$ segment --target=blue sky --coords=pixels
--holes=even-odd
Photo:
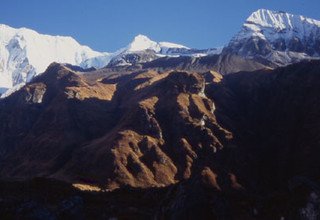
[[[138,34],[144,34],[157,41],[168,41],[183,44],[190,47],[199,48],[206,48],[225,45],[240,28],[244,20],[254,11],[260,8],[285,11],[296,14],[300,14],[320,20],[320,0],[49,0],[0,0],[0,23],[6,24],[13,27],[27,27],[42,33],[54,35],[65,35],[72,36],[82,44],[87,45],[96,50],[111,52],[126,45]]]

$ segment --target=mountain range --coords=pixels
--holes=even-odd
[[[128,46],[113,53],[100,53],[80,45],[71,38],[45,36],[26,29],[14,29],[4,26],[8,31],[7,41],[1,44],[4,52],[2,77],[9,79],[2,86],[9,89],[0,101],[0,219],[215,219],[220,220],[289,219],[314,220],[320,217],[320,166],[318,157],[320,153],[320,97],[319,22],[305,17],[261,9],[255,12],[248,18],[239,32],[222,48],[200,50],[166,42],[155,42],[140,34]],[[46,45],[47,50],[42,51],[40,44]]]
[[[165,56],[204,56],[208,54],[220,53],[220,49],[207,49],[205,50],[191,49],[182,45],[165,42],[158,43],[151,40],[148,37],[141,35],[136,36],[132,42],[128,46],[113,53],[103,52],[103,53],[95,51],[86,46],[80,45],[77,41],[70,37],[52,36],[40,34],[32,30],[24,28],[16,29],[1,24],[0,29],[1,36],[0,41],[1,50],[0,83],[0,91],[4,92],[7,88],[20,87],[37,75],[45,71],[46,67],[53,62],[67,63],[78,66],[85,69],[94,68],[101,68],[110,64],[116,66],[131,65],[136,63],[147,62]]]
[[[43,72],[50,63],[54,62],[67,63],[78,66],[84,69],[93,68],[101,68],[105,66],[122,66],[135,65],[141,63],[146,63],[164,57],[182,57],[186,56],[196,58],[221,54],[221,60],[227,56],[234,55],[253,60],[257,63],[271,67],[281,66],[307,59],[318,59],[320,51],[320,21],[308,18],[298,15],[294,15],[286,13],[261,9],[251,14],[243,25],[241,31],[235,35],[227,45],[223,47],[207,49],[192,49],[182,45],[166,42],[156,42],[143,35],[137,35],[130,44],[123,48],[113,53],[107,52],[96,52],[86,46],[82,46],[71,37],[66,37],[43,35],[26,28],[15,29],[5,25],[0,25],[0,31],[1,35],[0,40],[1,51],[0,72],[0,89],[3,93],[9,88],[15,87],[13,91],[30,81],[33,77]],[[217,66],[221,66],[218,59]]]

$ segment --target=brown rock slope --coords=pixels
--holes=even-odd
[[[155,71],[141,71],[128,74],[109,74],[99,73],[95,79],[90,76],[77,74],[68,68],[58,64],[52,64],[44,74],[40,76],[17,93],[1,102],[3,107],[0,112],[1,128],[1,143],[2,149],[0,174],[5,177],[15,177],[28,178],[37,176],[52,177],[73,182],[96,184],[112,189],[124,185],[139,187],[166,186],[190,177],[194,169],[199,169],[195,165],[198,158],[206,154],[214,154],[221,149],[232,137],[231,133],[222,128],[216,121],[213,102],[205,96],[205,82],[204,77],[196,73],[178,72],[171,72],[159,73]]]
[[[215,158],[216,164],[192,175],[191,179],[176,186],[163,202],[157,217],[179,219],[198,218],[211,219],[318,219],[320,215],[320,165],[319,160],[320,150],[319,146],[320,130],[319,116],[320,108],[320,61],[311,61],[292,65],[272,71],[268,70],[252,72],[241,72],[225,76],[220,83],[207,84],[206,94],[216,105],[215,114],[218,122],[234,134],[233,143],[218,153]]]
[[[12,178],[51,177],[73,183],[96,185],[108,189],[123,188],[127,186],[144,188],[146,194],[152,187],[169,186],[162,192],[156,217],[162,219],[182,219],[193,218],[232,219],[300,219],[304,216],[317,216],[320,212],[320,188],[319,139],[320,61],[309,61],[274,70],[264,70],[231,74],[223,77],[214,71],[199,73],[180,71],[158,71],[154,69],[132,69],[121,70],[105,69],[81,75],[59,64],[52,64],[45,73],[16,93],[0,102],[0,173],[2,178]]]

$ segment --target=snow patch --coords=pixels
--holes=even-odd
[[[15,92],[21,89],[25,84],[26,83],[22,83],[18,84],[11,88],[6,90],[0,97],[0,99],[5,98],[9,96]]]

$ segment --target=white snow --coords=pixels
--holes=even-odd
[[[274,11],[263,9],[259,9],[249,16],[243,26],[241,31],[233,38],[229,44],[229,47],[235,47],[240,54],[246,54],[246,47],[239,47],[239,45],[244,44],[250,39],[257,42],[259,38],[269,43],[272,47],[277,43],[281,42],[284,48],[289,48],[289,45],[296,41],[301,42],[304,46],[315,47],[311,45],[316,42],[320,36],[320,21],[299,15],[295,15],[279,11]],[[285,49],[279,51],[275,49],[272,53],[268,54],[265,58],[273,62],[281,64],[287,64],[304,59],[311,59],[319,56],[319,54],[310,52],[307,55],[307,51],[298,52]],[[246,55],[249,59],[256,55],[248,53]]]
[[[151,40],[146,36],[140,34],[138,35],[137,35],[131,43],[127,46],[126,51],[127,52],[134,52],[146,50],[148,49],[153,50],[156,52],[159,52],[161,49],[158,43]]]
[[[116,61],[118,66],[126,66],[131,64],[123,60],[123,55],[130,54],[137,54],[142,53],[147,51],[153,51],[155,56],[156,57],[150,57],[150,59],[146,59],[144,62],[152,61],[157,58],[164,57],[175,57],[184,56],[197,57],[201,57],[209,55],[219,54],[223,51],[223,47],[214,48],[201,50],[188,47],[180,44],[169,42],[157,42],[152,40],[148,37],[144,35],[140,34],[135,36],[132,42],[125,47],[113,53],[108,56],[109,61],[111,60]]]
[[[200,57],[215,54],[221,54],[222,48],[204,50],[200,50],[192,49],[183,45],[169,42],[157,42],[152,40],[145,35],[139,34],[133,40],[127,47],[123,48],[112,54],[111,59],[117,60],[123,62],[116,62],[120,65],[130,65],[130,64],[122,60],[122,55],[134,53],[139,53],[148,50],[155,52],[156,57],[174,57],[185,56]],[[152,60],[147,60],[150,61]]]
[[[191,49],[183,45],[173,43],[167,42],[161,42],[158,44],[162,47],[173,48],[182,48]]]
[[[320,21],[304,17],[300,15],[295,15],[283,12],[280,12],[263,9],[260,9],[255,12],[251,14],[251,15],[247,20],[247,22],[251,22],[262,27],[268,27],[276,29],[292,29],[297,28],[301,30],[305,28],[305,27],[309,25],[316,26],[320,27]]]
[[[107,66],[111,59],[112,59],[113,55],[112,53],[108,53],[106,52],[101,55],[87,59],[83,61],[80,63],[80,67],[84,68],[86,68],[84,69],[93,67],[99,69],[97,68],[102,68],[106,66]]]
[[[288,39],[289,38],[296,37],[300,39],[307,38],[315,35],[315,33],[319,31],[320,25],[320,21],[304,17],[300,15],[295,15],[283,12],[267,10],[265,9],[259,9],[250,15],[243,26],[242,31],[235,37],[239,39],[244,38],[251,36],[257,36],[263,39],[266,39],[272,42],[280,38]]]
[[[5,25],[0,25],[0,88],[11,88],[18,84],[30,81],[34,76],[44,72],[48,65],[53,62],[65,63],[69,63],[73,65],[79,65],[86,60],[91,58],[106,55],[102,53],[94,51],[88,47],[81,45],[71,37],[57,36],[53,36],[40,34],[35,31],[25,28],[16,29]]]
[[[167,42],[159,42],[159,46],[162,48],[178,48],[191,49],[183,45],[173,43]]]
[[[183,48],[186,49],[191,49],[187,47],[182,45],[169,42],[156,42],[152,40],[146,36],[141,34],[138,34],[134,39],[124,50],[127,53],[131,52],[135,52],[147,50],[152,50],[156,52],[157,53],[165,53],[162,51],[167,51],[167,50],[172,48],[179,49]]]
[[[0,98],[4,98],[9,96],[15,92],[21,89],[25,84],[26,83],[22,83],[18,84],[7,90],[1,95],[0,94]]]

